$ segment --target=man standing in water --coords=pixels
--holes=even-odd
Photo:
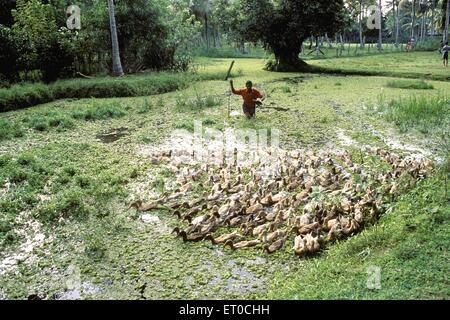
[[[264,101],[265,97],[257,90],[253,88],[253,85],[251,81],[247,81],[246,88],[236,90],[233,84],[233,80],[230,80],[231,90],[234,94],[242,96],[244,101],[243,106],[243,111],[245,115],[248,119],[255,117],[256,105],[261,105],[261,101]]]
[[[442,47],[443,61],[444,67],[448,67],[448,61],[450,48],[449,43],[450,42],[446,42],[444,46]]]

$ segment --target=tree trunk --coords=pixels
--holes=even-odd
[[[446,13],[446,17],[444,33],[443,38],[444,36],[444,42],[445,44],[448,40],[449,27],[450,13],[450,0],[447,0]]]
[[[108,8],[111,34],[112,46],[112,75],[115,76],[123,76],[124,74],[120,58],[116,24],[114,12],[114,5],[113,0],[108,0]]]
[[[306,71],[310,69],[309,65],[299,58],[301,47],[297,48],[281,48],[274,50],[275,58],[276,59],[274,63],[269,63],[267,66],[267,70],[273,71],[284,72],[289,72]]]
[[[414,39],[415,37],[415,29],[416,11],[416,0],[413,0],[412,4],[412,14],[411,31],[411,39]]]
[[[378,46],[378,50],[382,50],[382,5],[381,0],[379,0],[379,7],[380,21],[379,38],[377,48]]]
[[[435,34],[435,9],[436,5],[435,1],[437,0],[432,0],[432,10],[431,27],[431,35],[434,36]]]
[[[207,46],[207,50],[209,50],[209,44],[208,27],[208,18],[206,12],[205,14],[205,18],[204,16],[205,22],[205,37]]]
[[[325,38],[328,45],[328,48],[331,49],[333,48],[333,46],[329,38],[327,33],[325,33]]]
[[[396,4],[397,8],[396,13],[396,29],[395,42],[397,49],[399,45],[399,9],[399,3],[397,0]]]
[[[363,36],[362,27],[362,14],[363,16],[362,7],[362,0],[360,0],[359,4],[360,4],[359,22],[359,33],[360,47],[363,48],[364,48]]]

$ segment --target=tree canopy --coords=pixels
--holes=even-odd
[[[326,0],[306,0],[302,1],[290,0],[280,0],[276,1],[266,0],[243,0],[241,8],[243,15],[242,24],[240,31],[245,39],[254,42],[261,41],[265,47],[274,53],[276,61],[270,68],[280,71],[300,70],[306,66],[298,57],[302,47],[303,42],[312,35],[320,35],[326,33],[333,34],[343,27],[345,19],[344,12],[344,4],[343,0],[330,1]]]

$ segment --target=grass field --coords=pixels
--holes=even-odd
[[[229,84],[217,77],[207,79],[207,75],[225,75],[232,58],[197,58],[198,78],[168,92],[132,97],[62,99],[20,110],[0,113],[0,298],[24,299],[30,297],[49,299],[78,298],[125,299],[210,298],[331,299],[336,298],[393,299],[397,298],[446,299],[450,298],[449,267],[449,231],[450,209],[448,205],[449,95],[450,83],[442,80],[449,76],[450,71],[441,67],[438,54],[417,52],[409,54],[393,53],[363,57],[310,60],[311,64],[334,69],[380,72],[380,76],[352,76],[324,74],[271,73],[263,70],[264,59],[236,58],[234,81],[239,88],[250,78],[267,96],[266,106],[283,109],[258,109],[256,119],[249,121],[241,117],[227,117],[228,100],[232,111],[241,111],[241,99],[236,96],[228,96]],[[174,176],[164,166],[153,163],[145,153],[146,148],[164,143],[175,129],[193,130],[193,120],[202,121],[204,126],[222,130],[226,128],[281,129],[280,143],[282,148],[331,149],[358,150],[361,145],[377,146],[403,154],[420,154],[436,160],[436,168],[430,176],[392,202],[380,221],[351,238],[330,245],[318,255],[307,258],[297,258],[287,248],[268,256],[259,248],[234,251],[205,242],[184,244],[169,233],[178,221],[164,210],[157,211],[146,224],[129,204],[137,199],[148,200],[173,185]],[[369,267],[381,268],[381,289],[367,289]],[[110,134],[115,138],[110,141],[103,139]]]

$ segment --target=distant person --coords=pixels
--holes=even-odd
[[[236,90],[233,84],[233,80],[230,80],[231,90],[234,94],[242,96],[244,101],[243,106],[243,111],[245,115],[248,119],[255,117],[256,109],[256,105],[261,105],[265,98],[258,90],[253,88],[253,84],[250,80],[246,82],[246,88]]]
[[[409,52],[412,50],[411,42],[410,40],[407,42],[406,51]]]
[[[442,48],[443,59],[443,63],[444,67],[448,67],[448,61],[450,48],[448,40]]]

